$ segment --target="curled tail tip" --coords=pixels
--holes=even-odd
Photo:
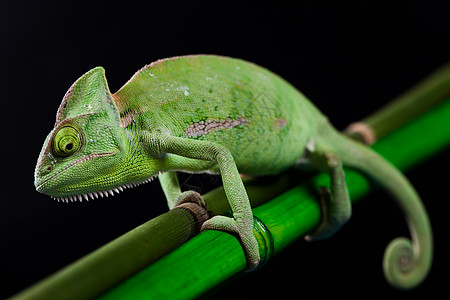
[[[406,290],[417,287],[426,278],[431,266],[431,252],[427,249],[417,249],[415,252],[415,248],[410,240],[406,238],[396,238],[387,247],[384,255],[383,268],[386,279],[390,285],[396,288]]]

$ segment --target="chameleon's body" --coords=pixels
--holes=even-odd
[[[196,195],[190,192],[181,193],[174,171],[221,173],[226,194],[233,211],[233,218],[217,216],[205,222],[202,228],[232,231],[239,234],[247,256],[249,269],[255,268],[259,260],[258,246],[252,232],[253,219],[248,198],[239,173],[253,175],[276,174],[292,166],[308,165],[329,173],[331,180],[331,191],[326,216],[317,230],[308,238],[325,238],[337,230],[350,218],[351,210],[342,165],[357,167],[372,175],[392,192],[403,208],[413,234],[413,248],[406,239],[396,240],[388,247],[384,265],[388,281],[393,285],[405,288],[415,286],[425,277],[431,265],[432,245],[430,225],[427,216],[415,191],[401,173],[368,148],[341,135],[329,124],[327,120],[304,96],[288,83],[268,70],[241,60],[216,56],[199,55],[179,57],[157,61],[141,69],[115,94],[110,93],[102,68],[96,68],[83,75],[67,92],[58,111],[55,127],[48,137],[41,152],[35,173],[36,190],[65,201],[98,196],[120,190],[124,187],[147,181],[158,174],[170,208]]]

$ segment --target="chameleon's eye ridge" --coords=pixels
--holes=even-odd
[[[79,150],[81,146],[81,140],[79,131],[74,127],[70,125],[67,125],[62,127],[58,130],[54,136],[52,144],[52,151],[55,156],[60,157],[67,157],[73,154]]]

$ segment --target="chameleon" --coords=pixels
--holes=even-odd
[[[414,288],[425,279],[432,263],[433,244],[430,221],[418,194],[403,174],[386,160],[362,143],[354,140],[336,130],[318,108],[290,83],[263,67],[240,59],[214,55],[187,55],[158,60],[142,68],[114,94],[110,92],[103,67],[97,67],[82,75],[67,91],[57,112],[55,125],[45,140],[36,165],[34,178],[37,191],[63,202],[88,200],[117,193],[158,177],[170,210],[188,201],[204,205],[203,198],[195,191],[181,191],[176,172],[220,174],[226,196],[232,211],[232,216],[214,216],[202,223],[201,230],[219,230],[235,233],[240,240],[247,260],[247,270],[254,270],[260,261],[258,244],[253,234],[253,214],[241,175],[261,176],[280,173],[289,168],[311,168],[327,173],[330,179],[330,188],[321,193],[322,218],[318,227],[304,237],[308,240],[326,239],[336,233],[351,217],[351,206],[343,166],[359,169],[373,178],[389,191],[402,209],[410,229],[411,238],[396,238],[387,246],[383,260],[383,270],[389,284],[400,289]]]

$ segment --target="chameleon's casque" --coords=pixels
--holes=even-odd
[[[414,287],[424,279],[431,265],[432,255],[432,238],[429,220],[417,194],[404,176],[385,160],[367,147],[351,140],[337,132],[320,112],[306,97],[280,77],[257,65],[237,59],[208,55],[194,55],[160,60],[141,69],[115,94],[110,93],[102,67],[94,68],[76,81],[66,94],[58,110],[55,125],[44,143],[35,171],[35,184],[38,191],[63,201],[88,199],[110,194],[150,180],[158,175],[171,209],[184,201],[193,193],[181,193],[175,171],[220,173],[226,194],[233,211],[233,218],[215,216],[204,223],[201,229],[218,229],[238,233],[248,260],[248,269],[253,269],[259,262],[258,244],[252,232],[253,218],[248,198],[239,173],[254,175],[276,174],[290,167],[306,165],[328,173],[331,180],[331,190],[325,216],[320,226],[306,238],[315,239],[328,237],[338,230],[350,217],[351,209],[342,165],[346,165],[361,169],[376,179],[392,193],[403,209],[412,233],[412,242],[406,239],[395,239],[385,253],[384,270],[389,283],[400,288]]]

